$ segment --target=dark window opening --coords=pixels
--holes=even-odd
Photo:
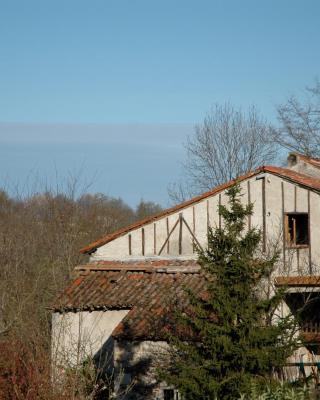
[[[320,306],[320,292],[313,292],[314,288],[310,287],[306,292],[287,293],[285,300],[291,311],[298,319],[300,328],[300,333],[308,350],[317,355],[320,355],[320,320],[318,311]]]
[[[290,247],[299,246],[305,246],[309,245],[309,230],[308,225],[309,227],[308,214],[306,213],[291,213],[285,215],[286,223],[286,239],[287,243]]]
[[[163,399],[166,400],[175,400],[174,394],[174,389],[164,389],[163,392],[163,396],[164,394]]]

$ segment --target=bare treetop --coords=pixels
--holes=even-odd
[[[320,82],[316,81],[313,87],[306,88],[304,92],[305,96],[304,100],[300,100],[295,96],[291,96],[286,102],[277,108],[278,118],[281,125],[274,135],[276,141],[282,146],[286,148],[306,155],[312,157],[320,157]]]
[[[185,163],[185,170],[188,176],[188,180],[193,192],[197,192],[210,189],[215,186],[221,184],[249,171],[254,169],[259,166],[271,163],[277,157],[277,147],[271,139],[272,130],[268,123],[260,116],[255,107],[251,107],[246,113],[227,103],[223,105],[216,104],[205,118],[202,124],[196,126],[195,132],[193,136],[189,137],[185,146],[187,151],[187,159]]]

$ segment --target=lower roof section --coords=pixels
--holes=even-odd
[[[83,265],[76,267],[76,276],[56,300],[51,309],[55,312],[69,312],[126,309],[130,311],[113,332],[114,339],[136,339],[163,340],[167,335],[166,330],[169,325],[169,320],[175,310],[179,307],[183,309],[188,306],[188,297],[186,293],[187,288],[200,295],[205,295],[207,280],[200,267],[195,260],[168,259],[158,260],[139,260],[128,262],[100,261]],[[275,285],[286,287],[288,291],[317,291],[320,287],[320,276],[280,276],[275,279]]]
[[[188,302],[186,289],[191,289],[194,293],[205,293],[206,279],[195,260],[173,260],[159,260],[152,262],[134,262],[128,263],[102,262],[92,263],[77,267],[78,276],[74,279],[57,299],[52,307],[54,312],[70,312],[104,310],[130,309],[129,313],[113,332],[113,336],[118,339],[144,339],[157,340],[164,339],[168,316],[179,306],[186,307]]]

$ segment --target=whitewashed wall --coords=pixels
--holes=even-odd
[[[75,312],[57,313],[53,313],[52,318],[52,361],[56,369],[75,366],[81,364],[86,357],[92,357],[96,355],[111,337],[111,333],[127,314],[130,310],[112,310],[108,311]]]

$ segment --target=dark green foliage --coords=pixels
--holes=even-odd
[[[262,379],[271,379],[273,373],[279,369],[298,344],[293,337],[295,322],[291,316],[284,318],[275,318],[275,312],[283,298],[283,292],[277,291],[267,298],[264,293],[270,277],[278,258],[278,254],[263,258],[258,256],[260,233],[257,229],[245,229],[247,217],[252,214],[253,204],[245,206],[241,205],[241,193],[239,185],[235,185],[227,191],[229,202],[228,207],[220,206],[219,210],[223,223],[221,229],[209,230],[208,241],[208,249],[204,251],[199,250],[199,262],[208,280],[207,292],[200,296],[188,291],[190,302],[189,309],[177,313],[176,324],[190,334],[191,340],[179,335],[170,337],[173,350],[170,366],[162,377],[169,383],[173,385],[188,399],[237,399],[250,388],[252,381]]]

